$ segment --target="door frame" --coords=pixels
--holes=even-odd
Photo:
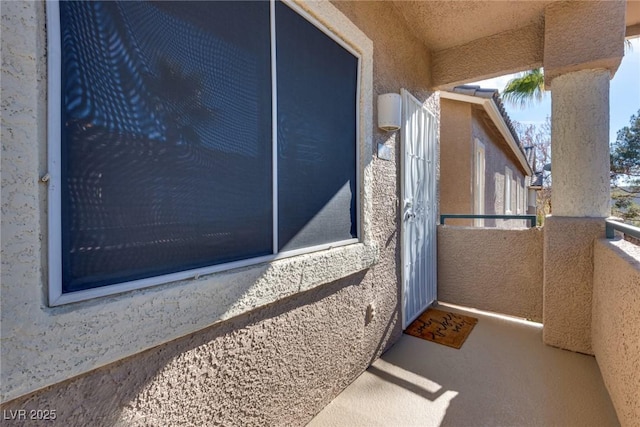
[[[401,145],[403,149],[400,161],[401,193],[400,205],[401,283],[401,314],[403,331],[412,322],[429,306],[437,300],[437,239],[436,235],[437,215],[437,189],[436,184],[438,132],[437,115],[432,112],[421,102],[405,89],[401,89],[403,109],[402,118]],[[423,112],[419,124],[420,128],[418,132],[424,139],[424,150],[426,157],[425,174],[430,188],[426,190],[427,196],[424,203],[430,205],[425,207],[425,237],[428,241],[425,246],[426,250],[422,257],[426,257],[427,266],[425,273],[430,282],[423,285],[425,300],[418,311],[411,314],[408,319],[406,315],[409,292],[407,288],[407,270],[406,266],[407,258],[410,254],[407,244],[407,236],[405,227],[407,211],[407,198],[405,186],[407,162],[408,136],[409,132],[408,125],[407,109],[409,101],[419,105],[419,111]],[[431,222],[431,230],[427,230]],[[430,191],[431,198],[427,197]]]

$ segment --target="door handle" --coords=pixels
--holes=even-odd
[[[404,219],[405,221],[409,219],[414,219],[416,215],[415,214],[413,211],[409,210],[407,210],[404,215]]]

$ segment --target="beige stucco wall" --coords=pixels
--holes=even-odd
[[[444,302],[516,316],[540,322],[542,319],[543,263],[543,229],[539,228],[516,230],[438,226],[438,299]]]
[[[603,219],[595,218],[580,218],[549,216],[545,219],[544,258],[544,293],[543,340],[547,344],[569,350],[593,355],[591,340],[591,309],[593,301],[593,276],[594,272],[593,249],[594,241],[604,236],[605,223]]]
[[[637,426],[640,421],[640,247],[622,240],[612,241],[600,239],[595,241],[594,260],[593,307],[592,316],[592,345],[600,370],[621,424],[628,427]]]
[[[49,307],[47,299],[48,269],[47,185],[38,181],[47,171],[46,151],[47,108],[45,21],[45,5],[40,2],[8,2],[2,4],[2,80],[3,108],[2,123],[2,307],[0,318],[2,339],[0,380],[1,402],[83,373],[295,294],[350,275],[368,268],[377,259],[377,245],[373,238],[371,223],[372,197],[371,151],[373,82],[372,77],[372,42],[328,3],[314,4],[317,17],[340,27],[346,39],[362,52],[361,142],[362,242],[346,246],[180,281],[132,292],[56,307]]]
[[[474,214],[474,178],[475,174],[474,147],[476,138],[485,146],[485,214],[505,214],[504,206],[505,200],[505,166],[509,166],[512,171],[511,214],[517,214],[517,184],[520,177],[520,193],[521,200],[525,192],[524,181],[525,173],[517,158],[502,136],[496,129],[487,124],[491,120],[482,109],[468,103],[441,98],[441,125],[440,143],[441,183],[440,212],[444,214]],[[512,228],[526,227],[528,222],[520,220],[492,220],[488,219],[483,221],[485,227]],[[447,219],[447,225],[472,226],[473,220]],[[526,209],[520,213],[525,215]]]
[[[472,138],[478,138],[485,146],[485,214],[505,214],[505,167],[508,166],[512,170],[511,195],[511,214],[517,214],[516,192],[517,180],[520,177],[520,195],[524,193],[524,171],[517,158],[505,140],[495,128],[491,128],[487,123],[490,119],[483,111],[477,108],[472,108]],[[511,228],[524,227],[528,225],[526,221],[516,220],[485,220],[485,226],[503,228]]]
[[[613,1],[557,2],[548,5],[545,9],[544,28],[544,53],[545,85],[550,88],[555,77],[581,70],[592,69],[607,69],[610,73],[610,78],[615,73],[624,54],[624,46],[626,1],[621,0]]]
[[[598,70],[583,70],[563,75],[555,78],[552,93],[552,132],[551,155],[554,167],[552,200],[553,214],[558,216],[591,217],[609,217],[611,203],[609,173],[610,161],[609,144],[609,85],[610,75],[607,69]]]
[[[492,35],[476,39],[460,45],[432,52],[433,64],[433,86],[438,89],[499,76],[540,67],[543,59],[543,43],[544,23],[540,21],[523,27],[496,33]],[[487,20],[472,16],[473,24],[487,28]],[[488,20],[492,21],[508,21],[509,17]],[[498,8],[503,8],[504,2],[494,2]],[[424,22],[439,22],[436,18]]]
[[[369,242],[265,265],[54,308],[47,307],[46,218],[46,189],[37,179],[46,172],[46,103],[45,16],[43,3],[2,3],[2,319],[2,400],[12,399],[2,409],[57,409],[58,422],[67,425],[202,425],[216,423],[227,425],[303,425],[400,336],[399,285],[398,173],[401,144],[397,133],[380,133],[373,124],[375,96],[405,87],[437,113],[439,102],[435,95],[420,88],[428,87],[429,51],[406,30],[396,13],[381,3],[336,3],[337,9],[324,1],[304,5],[337,33],[355,40],[356,49],[370,49],[374,57],[363,60],[363,132],[365,136],[363,220]],[[371,156],[377,142],[395,146],[396,158],[387,162]],[[367,306],[375,307],[374,319],[366,319]]]
[[[440,145],[440,163],[441,167],[440,190],[440,213],[445,214],[472,214],[474,210],[473,196],[474,174],[473,152],[474,148],[471,132],[471,108],[469,104],[441,98]],[[472,220],[466,220],[450,219],[446,222],[455,225],[472,225]]]

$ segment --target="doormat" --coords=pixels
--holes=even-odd
[[[429,308],[423,313],[413,322],[409,326],[404,332],[410,335],[440,344],[455,348],[459,350],[479,319],[441,310]]]

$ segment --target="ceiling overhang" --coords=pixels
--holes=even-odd
[[[414,34],[429,50],[432,61],[432,88],[437,89],[447,89],[460,84],[531,69],[544,65],[545,33],[545,14],[548,7],[560,3],[571,8],[580,5],[580,1],[539,0],[531,1],[527,0],[506,2],[486,0],[436,1],[416,1],[392,0],[393,6]],[[619,0],[610,2],[611,6],[623,4],[626,11],[624,19],[626,37],[640,36],[640,0]],[[594,37],[600,37],[601,33],[595,28]],[[573,27],[566,30],[573,31]]]

